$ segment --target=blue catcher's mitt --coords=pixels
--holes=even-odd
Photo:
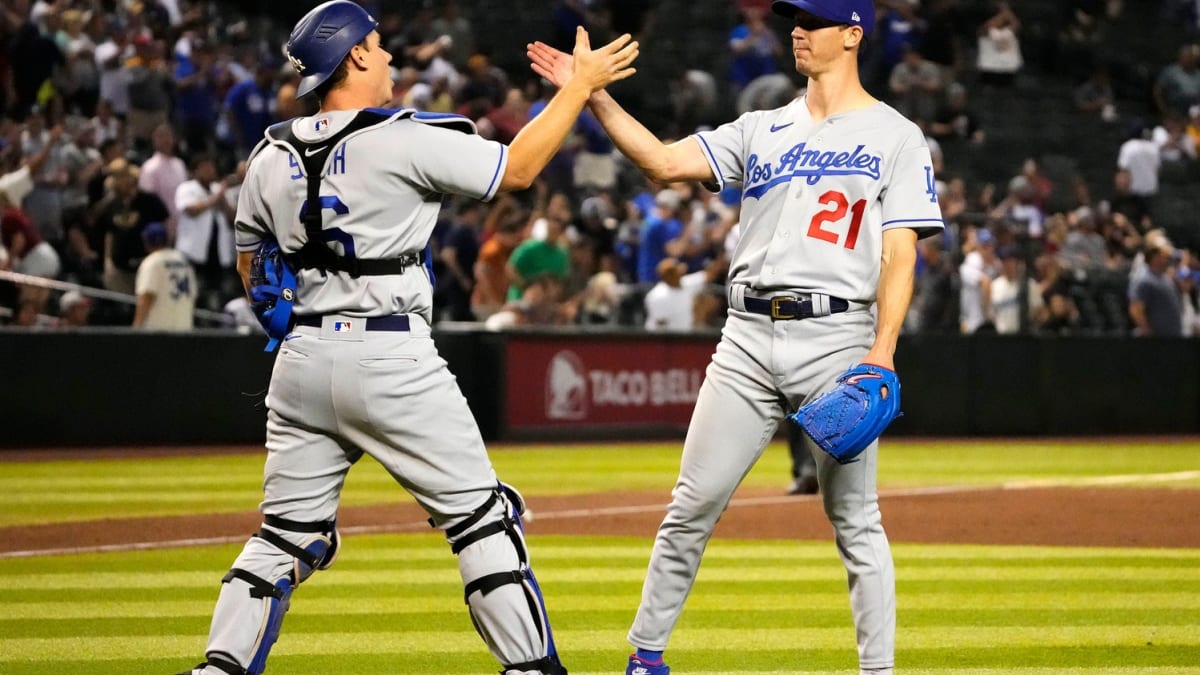
[[[851,463],[900,414],[900,384],[895,371],[871,364],[861,364],[848,370],[839,377],[835,387],[802,407],[788,418],[796,423],[827,453],[842,464]]]
[[[251,262],[250,275],[250,292],[251,306],[257,318],[269,336],[269,341],[264,351],[273,351],[290,330],[292,308],[296,298],[296,277],[275,239],[266,239],[260,243]]]

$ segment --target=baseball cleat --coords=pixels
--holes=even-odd
[[[661,660],[654,662],[644,661],[635,654],[630,654],[629,661],[626,671],[626,675],[669,675],[671,669]]]

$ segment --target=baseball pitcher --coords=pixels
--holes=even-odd
[[[592,92],[632,74],[638,46],[626,36],[593,51],[583,30],[578,30],[573,73],[546,109],[507,146],[477,137],[472,122],[461,117],[376,108],[391,101],[390,55],[381,45],[376,20],[354,2],[336,0],[318,6],[297,22],[286,45],[287,55],[302,77],[297,93],[319,99],[320,112],[271,127],[252,155],[236,213],[238,267],[265,328],[280,347],[269,388],[262,528],[247,543],[224,578],[211,624],[205,662],[187,672],[206,675],[262,674],[296,588],[316,571],[331,567],[338,553],[337,508],[346,472],[365,453],[378,460],[429,514],[431,525],[443,531],[460,568],[470,618],[505,674],[563,674],[538,584],[531,570],[520,517],[524,509],[519,493],[498,481],[467,403],[430,337],[432,287],[426,250],[444,194],[489,200],[499,192],[527,188],[559,147]],[[324,664],[316,670],[338,672],[337,664]]]
[[[656,182],[699,181],[714,190],[735,182],[743,185],[741,236],[730,263],[729,316],[699,395],[684,446],[679,477],[655,541],[639,608],[628,637],[637,651],[629,657],[626,675],[667,675],[663,653],[693,583],[707,541],[736,488],[772,438],[781,419],[836,387],[877,386],[857,398],[880,418],[864,420],[870,441],[860,448],[821,450],[809,433],[804,440],[817,458],[820,492],[847,572],[862,673],[891,674],[894,663],[895,599],[893,566],[876,495],[877,436],[899,395],[892,362],[897,339],[911,297],[917,239],[943,229],[929,150],[918,127],[866,92],[858,78],[857,53],[874,26],[875,8],[870,0],[774,0],[772,9],[795,23],[791,35],[796,70],[808,78],[806,95],[775,110],[753,111],[717,128],[665,146],[603,91],[593,94],[589,105],[622,152]],[[572,57],[536,42],[527,48],[535,71],[559,85],[568,82]]]

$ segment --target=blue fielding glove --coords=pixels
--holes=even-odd
[[[839,377],[835,387],[802,407],[788,418],[800,426],[818,446],[841,464],[853,463],[866,447],[877,438],[896,417],[900,416],[900,384],[895,371],[871,364],[861,364],[848,370]]]

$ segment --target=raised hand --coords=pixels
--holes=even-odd
[[[573,78],[584,84],[593,92],[602,89],[610,83],[630,77],[637,71],[630,66],[639,54],[639,45],[626,33],[604,46],[593,50],[587,33],[582,27],[578,27],[573,55],[569,56],[542,43],[527,44],[527,52],[531,60],[534,71],[546,78],[560,88]]]
[[[536,73],[550,82],[555,86],[561,88],[570,77],[573,71],[573,57],[540,41],[527,44],[527,55],[531,63],[531,69]]]

